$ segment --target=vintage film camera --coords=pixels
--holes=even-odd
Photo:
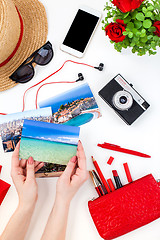
[[[130,125],[144,112],[145,112],[150,105],[143,99],[141,95],[139,95],[137,91],[132,87],[132,84],[130,84],[119,74],[113,78],[104,88],[99,91],[99,95],[102,97],[104,101],[108,103],[110,107],[112,107],[115,112],[129,125]]]

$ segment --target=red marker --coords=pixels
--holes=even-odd
[[[94,156],[91,156],[92,158],[93,163],[95,167],[102,182],[105,188],[108,193],[110,192],[110,190],[106,181],[102,173],[100,168],[99,167],[98,163],[97,162],[93,157]]]
[[[152,157],[148,155],[137,151],[127,149],[123,148],[120,147],[120,146],[104,142],[104,144],[97,144],[97,146],[107,149],[111,150],[125,153],[138,156],[141,157],[150,158]]]

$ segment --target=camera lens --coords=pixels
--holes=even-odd
[[[132,104],[133,104],[133,100],[132,95],[128,92],[124,90],[120,91],[119,91],[115,93],[112,100],[113,104],[116,108],[117,109],[122,111],[129,110],[127,109],[131,108]]]
[[[127,102],[127,98],[125,96],[121,96],[119,100],[121,104],[125,104]]]

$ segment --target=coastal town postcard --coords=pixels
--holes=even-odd
[[[47,163],[49,166],[49,168],[56,168],[54,169],[50,169],[52,173],[52,171],[57,171],[56,167],[59,165],[60,170],[64,170],[68,162],[72,157],[76,155],[78,142],[79,138],[80,128],[78,127],[62,125],[52,123],[32,121],[33,120],[24,120],[21,138],[19,158],[24,159],[28,159],[31,155],[35,161],[39,161]],[[39,171],[44,173],[44,169],[42,169]],[[47,168],[46,164],[44,168]],[[48,164],[53,164],[51,165]]]
[[[86,83],[77,87],[65,92],[51,98],[39,103],[40,108],[41,107],[46,107],[51,106],[52,110],[52,122],[55,123],[59,123],[72,126],[80,126],[89,122],[94,119],[101,117],[101,112],[100,114],[99,108],[90,88],[88,84]]]
[[[22,129],[23,125],[24,119],[28,119],[38,121],[49,122],[51,121],[52,113],[51,107],[46,107],[48,108],[43,108],[39,109],[26,111],[18,113],[9,114],[2,116],[0,116],[0,130],[4,152],[13,152],[17,144],[21,138]]]

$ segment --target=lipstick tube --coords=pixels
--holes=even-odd
[[[123,186],[121,182],[118,174],[116,170],[112,170],[113,175],[117,188],[117,189],[123,187]]]

